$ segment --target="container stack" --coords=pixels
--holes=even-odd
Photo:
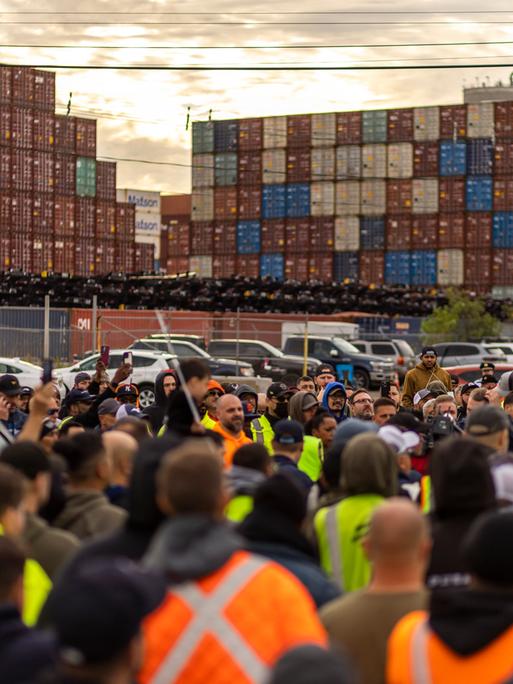
[[[192,139],[192,206],[189,242],[190,268],[203,276],[224,277],[234,273],[306,280],[358,280],[366,284],[402,284],[416,287],[462,285],[481,292],[513,284],[513,102],[487,103],[289,116],[194,123]],[[185,234],[177,239],[185,256]]]
[[[96,161],[96,120],[55,114],[55,74],[23,67],[1,66],[0,71],[0,270],[13,268],[35,273],[55,272],[80,275],[103,274],[113,271],[134,271],[134,238],[135,216],[133,211],[116,202],[116,163]]]

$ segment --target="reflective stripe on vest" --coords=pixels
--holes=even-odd
[[[268,668],[239,633],[234,625],[229,622],[224,615],[225,607],[241,589],[265,566],[265,562],[250,556],[234,568],[210,594],[203,593],[193,581],[172,588],[171,593],[181,599],[193,613],[193,617],[165,658],[151,680],[151,684],[172,684],[184,669],[202,640],[207,633],[214,635],[249,680],[256,683],[264,682],[268,674]]]
[[[410,653],[412,666],[412,674],[413,684],[431,684],[431,675],[429,665],[427,652],[429,628],[427,620],[425,619],[417,624],[413,632],[411,643],[411,649]]]
[[[253,426],[255,430],[256,436],[256,442],[260,444],[264,444],[264,429],[261,422],[259,418],[255,418],[251,423],[251,426]]]
[[[344,591],[343,580],[343,566],[340,535],[339,535],[337,513],[337,506],[333,506],[328,509],[326,516],[326,528],[331,566],[331,570],[332,578],[340,589]]]

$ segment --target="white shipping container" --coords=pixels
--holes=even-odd
[[[312,149],[311,154],[311,175],[312,181],[333,180],[335,173],[335,147],[320,147]]]
[[[480,138],[485,137],[490,138],[494,136],[494,104],[490,102],[484,102],[486,103],[468,104],[467,134],[469,138]]]
[[[413,198],[412,211],[414,213],[437,213],[438,211],[439,194],[438,183],[438,179],[432,178],[425,178],[423,179],[413,179],[412,186],[412,194]]]
[[[361,147],[358,145],[345,145],[336,147],[336,180],[342,180],[361,177]]]
[[[192,188],[213,187],[214,185],[214,154],[202,154],[200,155],[193,155],[192,160]]]
[[[388,144],[388,178],[411,178],[413,174],[413,145],[409,143]]]
[[[135,204],[137,209],[146,212],[161,214],[161,204],[160,193],[158,192],[145,191],[133,189],[119,189],[116,194],[117,194],[117,202],[127,202]]]
[[[361,184],[361,215],[381,215],[386,213],[386,184],[384,180],[364,180]]]
[[[286,154],[285,150],[279,149],[269,149],[262,152],[262,180],[264,184],[281,184],[286,182]]]
[[[310,212],[312,216],[333,216],[334,212],[335,186],[333,182],[311,182],[311,203]]]
[[[278,117],[267,117],[263,119],[263,145],[264,149],[275,148],[285,148],[287,143],[287,116],[280,116]]]
[[[464,280],[464,259],[463,250],[455,249],[438,250],[437,261],[437,283],[440,285],[452,285],[459,286],[463,284]]]
[[[335,113],[329,113],[325,114],[313,114],[311,124],[311,141],[312,147],[326,146],[335,145],[336,141],[336,117]]]
[[[342,215],[360,214],[360,181],[341,181],[336,183],[335,196],[335,211],[336,215]]]
[[[419,141],[435,141],[439,139],[440,129],[440,115],[438,106],[434,106],[430,107],[426,107],[414,108],[414,140]]]
[[[190,271],[194,273],[199,277],[208,278],[212,278],[212,256],[190,256]]]
[[[160,243],[161,245],[160,237],[136,234],[135,239],[136,243],[148,244],[152,244],[154,247],[154,255],[155,259],[160,259]]]
[[[362,146],[362,178],[385,178],[387,174],[387,152],[385,144],[367,144]]]
[[[161,230],[161,218],[159,214],[147,212],[143,212],[136,210],[135,215],[135,234],[138,235],[160,236]]]
[[[334,238],[335,248],[336,251],[357,251],[360,247],[360,241],[359,216],[344,216],[335,219],[335,234]]]
[[[214,190],[205,188],[204,189],[193,191],[191,201],[191,217],[192,221],[211,221],[214,217]]]

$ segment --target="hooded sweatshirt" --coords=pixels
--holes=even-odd
[[[444,385],[447,391],[451,391],[451,382],[449,373],[436,363],[432,369],[428,369],[421,361],[415,368],[407,372],[404,383],[401,404],[405,408],[413,408],[413,398],[418,391],[425,389],[430,382],[439,381]]]
[[[328,413],[331,416],[339,423],[347,419],[344,409],[347,401],[347,397],[345,387],[342,383],[338,382],[333,382],[327,384],[324,391],[322,399],[322,406]],[[345,399],[340,416],[332,412],[328,405],[328,398],[331,393],[336,390],[342,390],[346,398]]]
[[[256,391],[249,385],[241,384],[234,393],[236,397],[241,398],[241,396],[247,394],[251,395],[254,399],[255,403],[255,410],[258,410],[258,395]]]
[[[81,540],[97,536],[116,529],[123,524],[127,513],[119,507],[111,505],[105,495],[100,491],[83,489],[69,492],[67,496],[64,508],[53,522],[53,526],[69,531]]]
[[[304,435],[304,448],[297,466],[302,472],[306,473],[311,480],[315,483],[319,478],[321,473],[324,456],[322,443],[320,439],[311,435]],[[307,397],[313,398],[317,402],[317,397],[312,392],[299,391],[289,401],[289,414],[290,418],[304,425],[303,406]]]
[[[154,434],[157,434],[163,424],[167,409],[168,399],[164,391],[163,383],[165,378],[171,375],[176,378],[176,372],[170,369],[162,371],[156,376],[155,383],[155,403],[151,406],[146,408],[143,413],[149,417],[151,429]]]

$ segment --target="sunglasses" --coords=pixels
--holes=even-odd
[[[47,411],[47,415],[55,415],[59,413],[59,409],[50,409]]]
[[[222,396],[222,393],[217,390],[212,390],[207,392],[207,396],[215,396],[219,397]]]

